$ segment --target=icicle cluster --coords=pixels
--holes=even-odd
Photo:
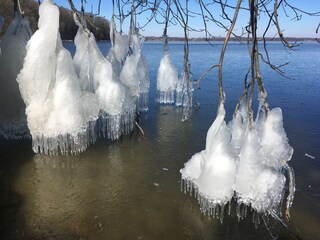
[[[29,132],[25,112],[26,107],[21,97],[16,79],[23,65],[23,61],[26,54],[26,45],[32,34],[28,20],[19,13],[15,11],[15,17],[5,34],[2,38],[0,44],[0,87],[1,91],[0,98],[0,136],[1,136],[7,139],[17,139],[27,137],[29,137]],[[0,23],[0,32],[3,20],[1,16]]]
[[[120,61],[118,61],[115,56],[111,61],[111,62],[104,57],[101,52],[96,43],[94,35],[81,25],[75,18],[79,28],[75,39],[76,51],[74,58],[74,63],[76,71],[80,79],[83,90],[87,90],[93,92],[96,96],[98,98],[100,111],[98,123],[98,132],[100,136],[106,137],[112,140],[117,139],[123,134],[129,133],[133,128],[135,113],[135,106],[131,97],[129,89],[119,80],[119,73],[121,57],[121,53],[119,53],[119,47],[111,50],[114,55],[119,57]],[[109,59],[111,55],[109,54]]]
[[[95,138],[95,136],[90,136],[94,131],[94,123],[89,123],[96,121],[98,114],[98,100],[95,95],[89,92],[82,91],[80,85],[79,80],[75,72],[72,59],[70,54],[62,45],[61,38],[59,32],[59,11],[57,6],[53,4],[52,0],[44,0],[40,6],[39,11],[39,17],[38,29],[28,42],[26,55],[22,69],[17,79],[22,97],[26,105],[26,110],[28,125],[33,141],[33,150],[36,152],[42,152],[51,154],[64,153],[76,153],[84,151],[87,147]]]
[[[193,92],[194,90],[192,81],[190,81],[191,75],[188,62],[186,65],[180,77],[178,78],[177,70],[173,64],[169,53],[168,52],[168,46],[167,37],[168,36],[164,35],[164,54],[160,62],[157,78],[157,90],[156,101],[160,103],[167,104],[174,104],[174,102],[176,106],[183,106],[183,112],[182,121],[186,120],[190,117],[191,113],[191,109],[193,104]]]
[[[282,113],[280,108],[275,108],[266,114],[262,112],[255,122],[253,127],[248,124],[248,111],[246,107],[246,103],[243,103],[237,111],[228,125],[224,122],[225,115],[225,111],[222,103],[220,105],[217,117],[208,131],[206,141],[206,149],[197,153],[186,163],[184,168],[180,170],[182,179],[182,186],[185,192],[189,191],[191,195],[193,191],[199,202],[200,206],[202,212],[215,216],[222,221],[224,212],[224,207],[229,201],[229,215],[230,213],[230,202],[233,197],[237,202],[237,214],[239,219],[246,216],[247,207],[251,207],[254,211],[254,223],[259,223],[259,215],[270,215],[276,218],[281,217],[281,206],[284,196],[284,189],[286,180],[283,170],[288,170],[288,166],[287,162],[292,158],[293,150],[289,143],[283,125]],[[288,198],[287,207],[291,207],[294,191],[294,183],[290,182],[290,192]],[[289,170],[289,175],[294,173]]]
[[[177,71],[171,60],[170,54],[166,51],[161,59],[157,77],[157,92],[156,101],[160,103],[169,104],[173,104],[175,101],[175,97],[177,85],[179,80],[178,77]]]
[[[134,99],[138,110],[144,111],[148,110],[148,99],[150,83],[149,74],[149,69],[148,64],[146,58],[142,55],[141,50],[141,45],[143,41],[143,38],[139,36],[137,29],[129,36],[130,46],[129,53],[125,60],[125,61],[120,73],[120,79],[124,85],[126,85],[130,90],[131,95]],[[123,47],[119,47],[120,50],[124,49]]]

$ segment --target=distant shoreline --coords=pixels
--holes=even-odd
[[[205,38],[189,38],[189,41],[192,42],[208,42],[206,41],[215,42],[219,42],[224,41],[225,38],[223,37],[216,37],[214,38],[207,39]],[[295,37],[287,37],[286,39],[291,42],[308,42],[315,41],[316,43],[316,39],[315,38],[299,37],[300,38]],[[153,41],[155,42],[162,41],[162,37],[146,36],[144,40],[150,42]],[[184,41],[184,38],[182,37],[168,37],[168,41]],[[229,42],[230,41],[239,42],[245,42],[248,40],[245,38],[230,38]],[[278,42],[282,40],[279,38],[267,38],[265,39],[269,42]],[[263,41],[263,38],[259,36],[258,41]]]
[[[285,38],[290,42],[316,42],[318,41],[314,38],[305,38],[303,37],[299,38],[291,37],[287,37],[289,38]],[[161,42],[163,41],[162,37],[146,36],[144,36],[145,42]],[[168,41],[171,42],[183,42],[185,38],[181,37],[168,37]],[[204,38],[189,38],[189,42],[208,42],[208,40]],[[242,42],[244,43],[248,40],[245,38],[240,38],[242,39],[234,38],[230,38],[229,42]],[[217,38],[212,38],[211,37],[210,42],[223,42],[225,38],[221,37],[215,37]],[[279,42],[282,40],[279,38],[266,38],[267,43],[268,42]],[[67,42],[72,42],[75,40],[71,40],[65,39],[62,41]],[[107,40],[99,40],[98,42],[110,41],[109,39]],[[258,38],[259,43],[260,42],[264,41],[263,40],[262,38]]]

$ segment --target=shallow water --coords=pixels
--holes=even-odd
[[[60,156],[52,157],[32,153],[30,141],[0,142],[0,239],[272,239],[263,223],[256,230],[252,221],[252,214],[238,223],[234,208],[230,216],[225,215],[223,224],[216,220],[201,215],[196,199],[180,191],[180,175],[179,171],[190,157],[204,148],[206,133],[215,116],[217,109],[217,75],[215,70],[202,81],[201,90],[195,90],[195,100],[200,103],[200,108],[193,111],[192,120],[181,123],[182,109],[171,106],[159,106],[154,101],[157,69],[162,55],[162,46],[158,43],[145,43],[143,51],[149,62],[151,82],[149,111],[141,115],[141,125],[145,134],[144,138],[137,129],[130,135],[113,142],[102,140],[89,147],[87,151],[77,156]],[[276,62],[291,61],[290,65],[285,68],[289,79],[285,79],[263,66],[263,75],[271,107],[281,107],[283,111],[285,128],[291,144],[295,151],[290,164],[295,169],[297,189],[292,209],[292,220],[288,225],[288,231],[275,221],[273,231],[281,239],[317,239],[320,235],[320,144],[319,111],[320,96],[318,92],[320,85],[320,44],[312,43],[304,43],[297,51],[286,55],[280,43],[270,43],[270,54]],[[237,98],[241,95],[243,79],[249,65],[246,47],[232,42],[227,50],[224,68],[224,85],[227,96],[226,105],[229,121]],[[195,79],[217,59],[221,44],[213,48],[205,44],[194,43],[190,47],[191,70]],[[183,59],[182,43],[173,43],[169,50],[177,67],[181,72]],[[110,43],[99,43],[102,51],[107,52]],[[72,53],[75,49],[71,42],[64,44]],[[304,153],[312,155],[315,159],[307,158]]]

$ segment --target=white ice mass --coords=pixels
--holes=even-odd
[[[284,196],[284,191],[286,180],[285,171],[288,171],[289,181],[289,195],[287,199],[287,212],[292,203],[294,192],[294,178],[292,169],[288,166],[287,162],[292,158],[293,150],[289,143],[283,125],[282,112],[280,108],[274,108],[266,113],[262,112],[259,118],[254,122],[254,126],[250,126],[248,119],[247,101],[243,101],[231,120],[227,126],[224,120],[225,112],[222,103],[220,105],[217,117],[209,129],[207,134],[205,150],[195,154],[185,165],[181,170],[182,184],[184,191],[194,191],[200,205],[201,211],[218,218],[223,219],[224,207],[229,201],[229,212],[231,207],[230,201],[233,197],[237,203],[236,211],[239,219],[245,217],[248,206],[254,210],[254,222],[259,224],[259,218],[260,214],[277,218],[281,217],[281,206]]]
[[[29,131],[27,126],[27,122],[25,112],[26,107],[22,99],[16,79],[23,65],[23,61],[26,54],[26,45],[32,34],[28,19],[17,12],[15,12],[15,16],[12,22],[9,26],[5,34],[2,38],[0,44],[0,87],[1,91],[0,98],[0,136],[1,136],[7,139],[16,139],[30,136],[29,135]],[[2,16],[0,20],[0,26],[1,22]]]
[[[184,184],[185,191],[194,191],[201,207],[201,211],[210,215],[216,216],[223,221],[224,207],[232,198],[234,193],[234,180],[236,171],[235,156],[230,144],[231,136],[230,131],[224,119],[226,113],[223,104],[221,102],[217,116],[211,127],[209,128],[206,139],[206,146],[204,150],[196,154],[186,163],[184,168],[180,170]]]
[[[119,79],[119,62],[115,57],[108,60],[102,54],[96,43],[94,35],[80,24],[75,17],[76,22],[79,27],[75,40],[76,48],[76,52],[74,56],[74,63],[76,71],[81,81],[83,88],[90,91],[95,94],[98,99],[100,111],[98,125],[98,132],[100,136],[107,137],[112,140],[117,139],[123,134],[129,133],[133,128],[135,116],[135,106],[129,90]],[[110,51],[116,55],[120,56],[119,52],[119,47],[115,49],[112,47]],[[113,65],[111,61],[115,61]]]
[[[131,95],[135,100],[136,105],[138,110],[144,111],[148,110],[148,99],[150,83],[149,74],[149,69],[148,64],[146,58],[142,55],[141,48],[142,43],[143,39],[136,30],[134,33],[130,35],[130,45],[129,54],[126,58],[122,69],[120,75],[120,79],[124,85],[126,85],[130,90]]]
[[[178,82],[178,76],[177,71],[175,67],[172,62],[169,52],[165,52],[160,62],[160,65],[158,70],[157,81],[157,92],[156,101],[160,103],[169,104],[173,104],[175,100],[175,97],[176,89]]]
[[[75,72],[72,59],[70,54],[62,45],[61,38],[59,32],[59,10],[57,6],[53,4],[52,0],[44,0],[39,7],[39,17],[38,29],[28,42],[27,47],[27,52],[22,69],[17,79],[21,93],[26,106],[26,111],[29,130],[32,136],[33,148],[34,152],[43,152],[51,154],[64,153],[77,153],[85,150],[95,136],[91,136],[93,124],[89,124],[96,120],[99,111],[97,98],[91,93],[82,91],[79,80]]]

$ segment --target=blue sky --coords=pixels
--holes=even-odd
[[[290,20],[295,16],[293,12],[289,10],[287,12],[288,18],[282,9],[279,9],[279,17],[281,28],[286,37],[316,37],[320,38],[320,28],[318,34],[316,34],[316,29],[320,21],[320,17],[311,17],[306,15],[302,15],[302,19],[299,21]],[[291,5],[309,12],[320,12],[320,0],[287,0]],[[144,31],[140,33],[145,36],[161,36],[164,26],[153,21],[145,27]],[[101,0],[101,10],[100,15],[106,17],[107,19],[111,19],[112,0]],[[239,14],[235,30],[239,32],[245,26],[248,21],[248,16],[245,11],[239,12]],[[178,37],[183,36],[183,30],[179,25],[173,26],[169,26],[168,35],[174,37]],[[209,28],[211,33],[215,36],[225,36],[226,31],[210,23]],[[261,36],[268,20],[264,13],[262,14],[258,24],[258,35]],[[198,17],[190,18],[190,26],[199,29],[203,28],[202,18]],[[91,11],[93,8],[93,13],[97,12],[98,0],[87,0],[86,11]],[[150,16],[150,11],[137,16],[137,20],[141,26],[145,24]],[[190,0],[189,10],[198,11],[198,8],[195,0]],[[55,4],[69,8],[67,0],[55,0]],[[190,32],[190,37],[201,37],[205,34],[197,32]],[[268,36],[271,37],[275,35],[276,31],[274,27],[271,27]],[[124,33],[127,32],[129,19],[128,17],[123,26]],[[73,0],[76,7],[80,10],[80,0]],[[217,6],[215,6],[214,12],[218,17],[221,13],[221,10],[217,10]],[[244,1],[241,6],[247,7],[248,3]],[[231,18],[234,12],[230,11],[228,13]],[[229,0],[230,4],[235,3],[235,0]],[[180,1],[182,5],[186,2],[184,1]],[[119,23],[116,21],[117,27],[119,27]]]

